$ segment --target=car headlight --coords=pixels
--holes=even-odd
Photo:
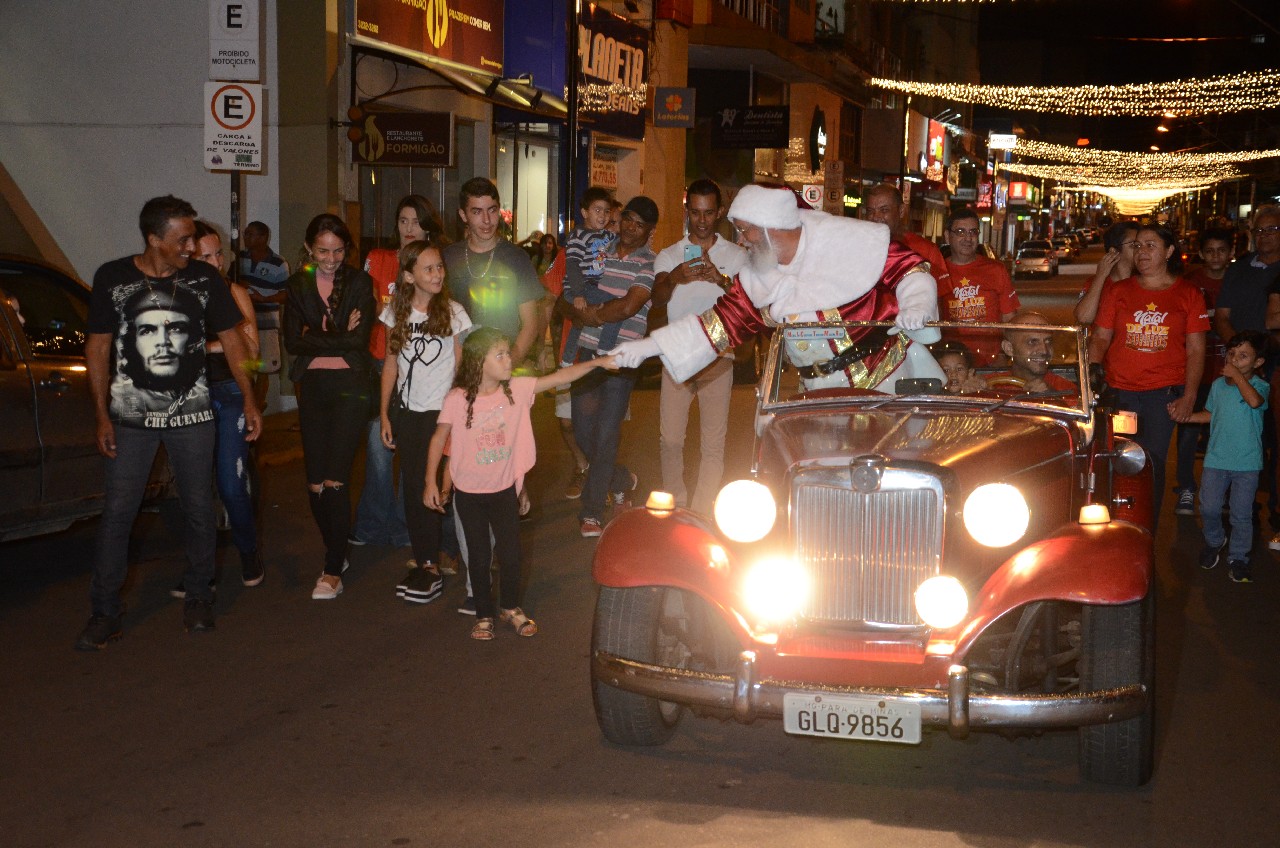
[[[744,577],[742,587],[743,597],[749,612],[767,623],[784,621],[798,614],[808,600],[811,582],[809,573],[795,561],[783,558],[763,560],[752,565]]]
[[[954,577],[942,575],[930,578],[921,584],[915,592],[915,602],[917,611],[923,621],[931,627],[944,630],[953,627],[962,621],[967,614],[969,601],[963,585]]]
[[[714,517],[719,528],[729,539],[739,542],[755,542],[769,534],[776,519],[777,507],[769,488],[755,481],[743,479],[732,482],[723,487],[716,499],[714,507]]]
[[[966,500],[963,511],[964,524],[971,536],[982,545],[995,548],[1010,546],[1024,535],[1029,525],[1030,511],[1024,498],[1016,487],[1001,482],[976,487]]]

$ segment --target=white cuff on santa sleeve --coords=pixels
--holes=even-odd
[[[658,343],[662,362],[674,380],[684,382],[714,361],[719,353],[709,340],[698,315],[688,315],[652,332],[651,338]]]

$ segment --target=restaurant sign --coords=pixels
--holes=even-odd
[[[355,18],[356,36],[497,75],[503,72],[503,36],[504,6],[502,0],[356,0]]]

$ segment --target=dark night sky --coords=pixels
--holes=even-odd
[[[1072,85],[1166,81],[1280,67],[1280,0],[1000,0],[981,9],[980,39],[982,82],[992,84]],[[1073,143],[1080,134],[1091,139],[1091,147],[1145,151],[1153,142],[1165,149],[1227,150],[1280,145],[1280,110],[1176,122],[1172,133],[1156,134],[1157,118],[1071,118],[978,109],[977,118],[1013,117],[1033,136],[1060,143]],[[1153,38],[1214,38],[1223,40],[1193,43],[1158,43],[1130,40]]]

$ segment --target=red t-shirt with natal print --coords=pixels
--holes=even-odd
[[[944,321],[963,322],[1000,322],[1003,314],[1016,312],[1021,305],[1004,264],[983,256],[978,256],[974,261],[962,265],[947,261],[950,279],[939,284],[940,319]]]
[[[1114,332],[1104,360],[1107,381],[1114,387],[1130,391],[1141,391],[1183,384],[1185,380],[1186,358],[1185,340],[1188,333],[1208,332],[1210,325],[1203,295],[1199,289],[1179,277],[1171,287],[1161,290],[1143,289],[1135,276],[1104,288],[1095,323],[1096,327]]]

